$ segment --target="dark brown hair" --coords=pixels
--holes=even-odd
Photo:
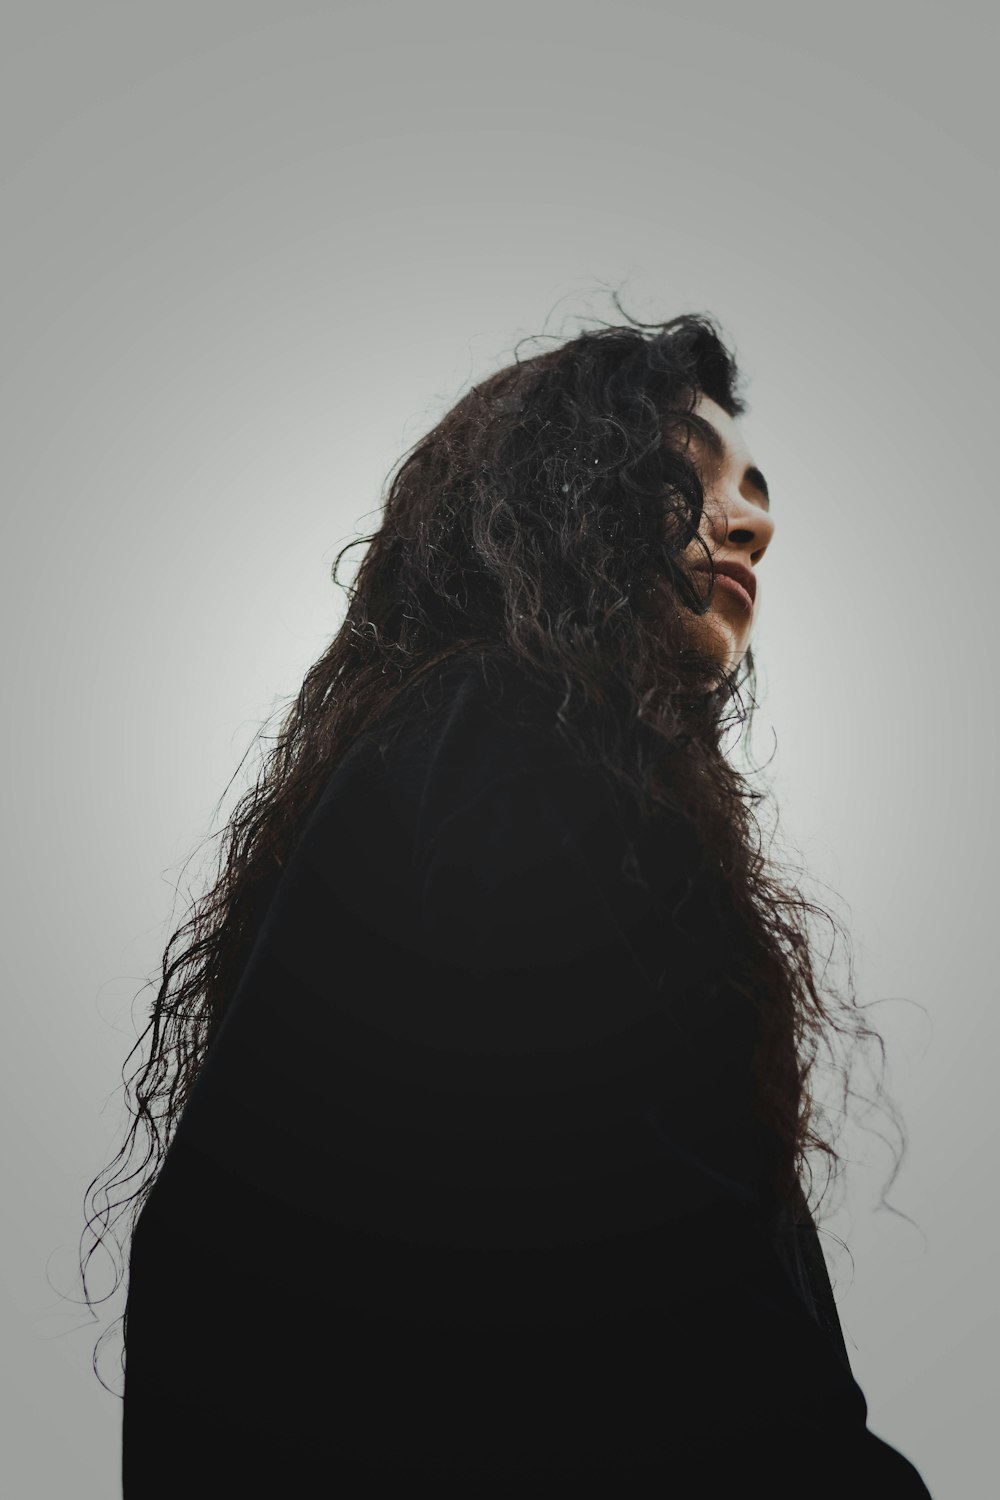
[[[704,857],[721,877],[747,940],[734,982],[761,1013],[761,1041],[757,1056],[758,1110],[783,1145],[774,1187],[788,1197],[818,1151],[828,1160],[826,1189],[842,1162],[810,1084],[820,1049],[842,1036],[885,1046],[861,1018],[852,991],[842,1000],[816,982],[809,919],[815,914],[843,932],[764,856],[754,807],[763,797],[733,765],[723,743],[731,727],[749,725],[757,700],[752,647],[731,673],[693,643],[692,621],[706,612],[709,591],[696,585],[688,560],[699,535],[705,492],[689,439],[712,437],[693,408],[702,392],[735,418],[745,412],[736,364],[711,316],[688,313],[659,324],[603,324],[501,369],[469,390],[403,458],[388,482],[379,529],[342,547],[332,573],[349,547],[366,545],[343,622],[304,679],[254,787],[241,798],[226,827],[217,878],[167,944],[159,987],[142,1040],[151,1033],[149,1057],[134,1080],[134,1121],[113,1166],[132,1155],[138,1125],[145,1126],[153,1168],[132,1194],[103,1209],[132,1204],[132,1228],[240,976],[269,900],[305,817],[347,746],[362,732],[376,733],[402,689],[458,651],[475,650],[483,667],[513,663],[550,694],[551,730],[580,762],[595,767],[644,820],[681,813],[696,829]],[[840,1069],[843,1108],[852,1091],[847,1065]]]

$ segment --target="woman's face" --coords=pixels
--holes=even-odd
[[[694,406],[695,413],[710,423],[719,439],[718,449],[699,434],[692,434],[688,451],[698,468],[706,495],[699,531],[718,569],[729,562],[746,568],[752,604],[742,589],[718,574],[709,608],[703,617],[694,616],[692,626],[697,645],[717,658],[729,672],[737,667],[749,644],[753,620],[760,604],[759,565],[773,537],[774,523],[770,515],[766,481],[755,464],[736,422],[714,401],[702,393]],[[706,566],[699,543],[692,542],[683,555],[689,567]]]

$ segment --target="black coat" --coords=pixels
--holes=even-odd
[[[673,916],[620,872],[626,830],[602,782],[514,716],[519,680],[505,668],[499,705],[467,653],[412,684],[390,715],[398,734],[383,750],[364,734],[330,776],[274,889],[248,962],[134,1231],[129,1268],[123,1438],[124,1500],[168,1496],[409,1494],[408,1480],[431,1476],[437,1495],[568,1494],[589,1477],[601,1494],[824,1496],[928,1497],[913,1465],[866,1428],[866,1399],[852,1375],[823,1254],[804,1203],[776,1204],[766,1185],[773,1141],[751,1114],[752,1007],[724,977],[734,938],[687,823],[640,843],[642,867]]]

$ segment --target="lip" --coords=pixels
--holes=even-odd
[[[717,586],[721,587],[725,592],[731,594],[739,600],[748,611],[753,611],[753,602],[747,590],[733,577],[723,574],[716,574],[716,580]]]
[[[725,592],[738,599],[745,609],[752,611],[756,592],[756,579],[751,570],[742,564],[730,561],[716,561],[714,565],[717,586],[721,586]],[[695,571],[709,572],[708,566],[702,563]]]

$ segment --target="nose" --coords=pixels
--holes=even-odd
[[[746,554],[751,565],[759,563],[771,542],[774,531],[774,520],[758,502],[747,499],[733,484],[721,494],[706,500],[705,507],[713,550],[735,547]]]

